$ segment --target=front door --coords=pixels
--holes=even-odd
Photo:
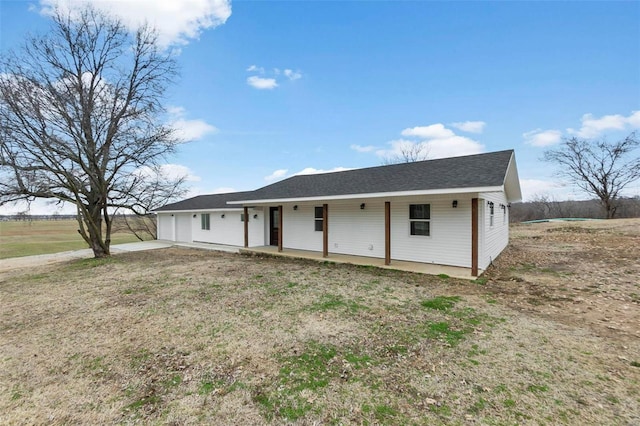
[[[270,245],[274,246],[278,246],[279,228],[279,211],[278,207],[270,207]]]

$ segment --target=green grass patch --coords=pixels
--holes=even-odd
[[[454,307],[456,303],[462,299],[457,296],[439,296],[434,298],[423,301],[421,305],[426,308],[431,309],[443,311],[448,311]]]
[[[78,225],[76,220],[35,220],[33,221],[12,221],[0,222],[0,259],[62,252],[89,248],[77,231]],[[112,244],[120,244],[140,241],[134,235],[126,232],[112,234]]]
[[[330,294],[323,294],[318,301],[309,306],[309,310],[314,311],[319,311],[323,312],[340,309],[344,309],[352,313],[357,313],[358,311],[370,309],[366,306],[361,304],[354,300],[349,300],[340,295]]]
[[[464,330],[458,330],[452,329],[450,325],[446,322],[439,322],[435,323],[428,324],[428,333],[429,337],[443,341],[447,343],[452,346],[456,345],[463,339],[465,334],[466,334]]]

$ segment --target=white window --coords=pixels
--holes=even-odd
[[[430,204],[410,204],[410,235],[430,236]]]
[[[210,214],[206,213],[207,214],[201,214],[201,229],[204,230],[210,230]]]

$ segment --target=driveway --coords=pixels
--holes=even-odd
[[[4,259],[0,259],[0,273],[15,269],[25,268],[57,263],[76,259],[93,258],[93,253],[91,249],[82,249],[55,253]],[[123,252],[136,251],[157,249],[170,247],[174,244],[160,241],[147,241],[141,242],[113,245],[111,248],[112,255]]]

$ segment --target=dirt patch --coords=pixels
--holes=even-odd
[[[640,337],[640,219],[624,219],[624,220],[576,222],[555,222],[512,226],[510,245],[485,275],[489,280],[485,289],[506,305],[519,310],[539,314],[570,326],[587,327],[596,334],[637,344]]]
[[[634,322],[638,306],[631,293],[638,281],[637,228],[633,222],[612,221],[575,230],[552,224],[514,228],[512,246],[500,257],[485,279],[474,282],[369,268],[173,248],[122,254],[106,260],[89,259],[0,274],[0,423],[61,424],[145,423],[292,424],[639,424],[640,420],[640,350]],[[585,252],[592,256],[581,266],[573,265],[574,254]],[[600,268],[586,269],[599,262],[606,264],[609,273],[593,278]],[[610,317],[607,325],[600,325],[594,311]]]

